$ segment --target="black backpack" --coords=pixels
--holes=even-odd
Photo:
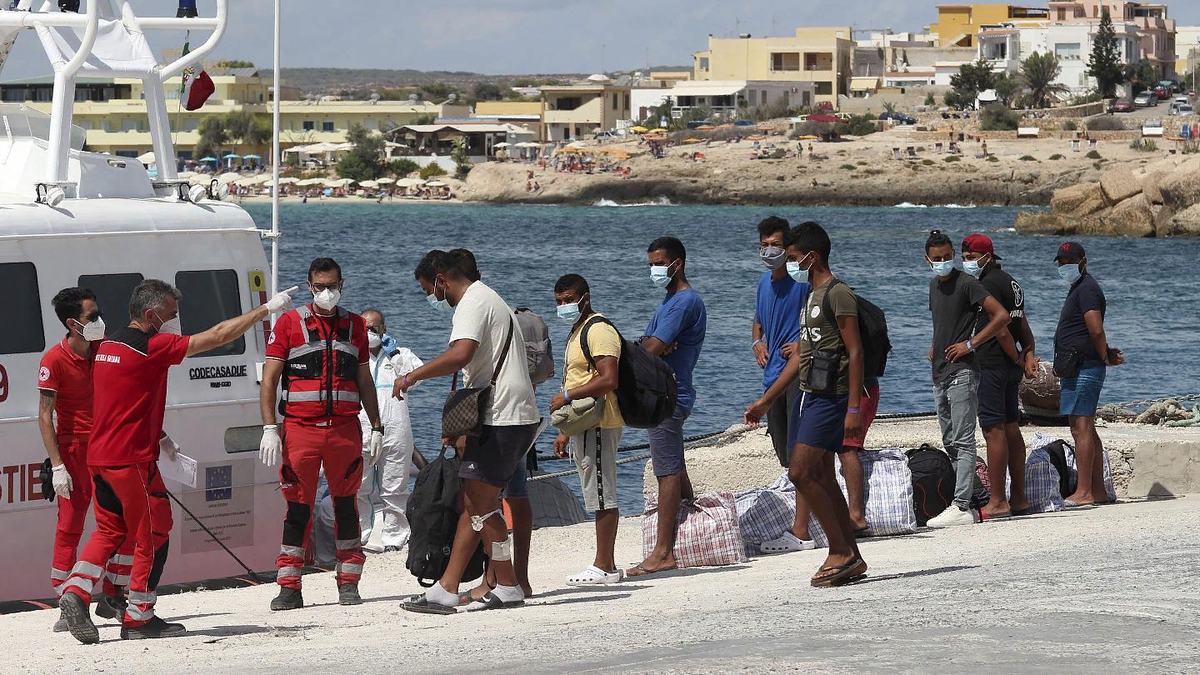
[[[953,464],[946,453],[925,443],[918,449],[907,451],[909,467],[913,478],[913,503],[918,526],[925,526],[928,521],[943,512],[953,501],[956,482],[956,478]]]
[[[1043,448],[1049,457],[1051,463],[1059,474],[1059,487],[1062,498],[1070,497],[1075,492],[1077,485],[1077,471],[1067,463],[1066,451],[1069,445],[1066,441],[1060,439],[1051,443]]]
[[[883,376],[886,368],[887,359],[892,347],[889,337],[885,314],[879,307],[862,297],[856,294],[858,314],[858,322],[864,357],[864,377],[878,378]],[[836,326],[836,321],[829,298],[829,291],[836,285],[844,282],[835,278],[823,298],[822,307],[826,317],[833,318]]]
[[[406,566],[422,587],[430,587],[438,581],[447,568],[459,519],[458,496],[461,484],[459,473],[460,461],[452,454],[447,459],[444,452],[419,472],[415,486],[406,507],[406,514],[411,530]],[[480,543],[465,572],[461,581],[470,581],[480,577],[484,571],[485,556]]]
[[[654,428],[674,413],[677,402],[677,385],[673,369],[661,358],[649,352],[640,343],[622,339],[622,349],[618,367],[618,386],[615,392],[620,411],[627,427],[643,429]],[[580,344],[589,366],[594,370],[596,365],[587,343],[588,332],[593,324],[604,323],[618,330],[607,318],[597,316],[588,320],[581,330]]]

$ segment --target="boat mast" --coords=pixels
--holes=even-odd
[[[278,291],[279,244],[280,168],[281,155],[280,150],[280,113],[281,91],[280,58],[280,37],[281,31],[280,0],[274,0],[274,36],[273,59],[273,134],[272,167],[273,175],[271,249],[272,254],[270,291],[273,297]],[[273,314],[271,320],[273,326],[275,319]]]

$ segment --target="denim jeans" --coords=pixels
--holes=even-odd
[[[966,369],[957,372],[943,382],[934,384],[937,415],[942,434],[944,448],[956,465],[956,480],[954,504],[965,510],[969,507],[974,488],[977,451],[975,432],[977,422],[978,396],[977,392],[979,377],[977,371]]]

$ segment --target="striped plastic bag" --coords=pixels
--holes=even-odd
[[[740,530],[744,542],[747,556],[751,556],[760,554],[759,545],[777,538],[790,531],[795,517],[795,503],[794,492],[784,492],[773,488],[754,489],[737,495],[736,504]]]
[[[747,557],[739,524],[735,496],[729,492],[712,492],[699,495],[692,501],[684,501],[678,513],[676,542],[673,553],[679,567],[719,566],[746,562]],[[643,519],[643,556],[648,557],[657,543],[658,508],[656,495],[646,499],[646,507]]]

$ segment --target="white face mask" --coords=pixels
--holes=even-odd
[[[368,345],[370,349],[377,349],[381,346],[382,340],[382,336],[378,334],[373,331],[368,330],[367,334],[368,338]]]
[[[80,333],[83,338],[89,342],[98,341],[105,338],[106,327],[102,317],[98,317],[86,325],[82,325]]]
[[[327,288],[314,295],[314,304],[322,310],[329,311],[337,307],[340,300],[340,290]]]
[[[164,321],[158,328],[159,333],[175,335],[182,335],[180,319],[177,316],[168,321]],[[158,317],[157,313],[154,314]]]

